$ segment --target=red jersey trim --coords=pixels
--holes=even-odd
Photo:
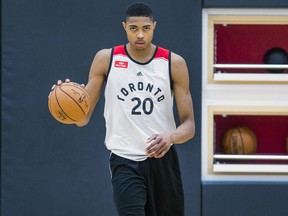
[[[120,46],[115,46],[114,49],[113,55],[118,55],[119,54],[127,56],[124,46],[125,45],[118,45]]]
[[[156,54],[154,58],[163,58],[167,60],[169,60],[170,51],[161,47],[158,47],[157,53]]]

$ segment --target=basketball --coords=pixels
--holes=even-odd
[[[52,91],[50,95],[48,100],[48,104],[49,110],[52,116],[58,121],[65,124],[73,124],[81,120],[88,112],[90,108],[90,99],[88,94],[85,89],[81,87],[78,83],[72,82],[62,83],[61,85],[57,85]]]
[[[257,144],[257,140],[255,135],[251,130],[246,127],[234,127],[236,128],[232,128],[227,131],[226,132],[223,138],[223,143],[222,141],[223,148],[223,152],[226,154],[255,154],[256,152]]]
[[[272,48],[265,52],[263,59],[264,64],[288,64],[288,54],[285,50],[281,48],[275,47],[276,48]],[[267,69],[268,72],[273,73],[283,73],[284,71],[284,69]]]

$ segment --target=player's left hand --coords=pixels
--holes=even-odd
[[[173,143],[172,142],[171,134],[170,133],[167,133],[163,134],[155,134],[150,137],[147,139],[148,147],[146,148],[146,152],[148,156],[149,157],[160,158],[164,156],[169,150]]]

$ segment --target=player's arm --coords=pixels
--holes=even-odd
[[[103,49],[98,52],[95,56],[90,68],[89,76],[87,86],[86,84],[85,89],[88,93],[90,97],[91,103],[90,109],[86,116],[79,122],[76,123],[77,126],[82,126],[86,125],[89,121],[96,105],[99,100],[101,93],[102,88],[105,81],[105,78],[108,72],[111,55],[111,49]]]
[[[172,53],[171,58],[171,65],[173,85],[178,113],[181,124],[177,128],[172,134],[172,140],[174,144],[178,144],[183,143],[190,139],[194,136],[195,132],[195,123],[194,116],[193,103],[189,87],[189,74],[187,66],[185,60],[180,56],[176,54]]]
[[[181,124],[173,131],[168,131],[161,134],[155,134],[148,138],[147,143],[149,144],[145,151],[149,157],[162,158],[169,150],[172,144],[180,144],[185,142],[193,137],[195,133],[195,127],[193,105],[192,98],[190,93],[189,86],[189,75],[186,63],[184,59],[178,55],[171,53],[171,69],[173,85],[175,95],[175,99]]]

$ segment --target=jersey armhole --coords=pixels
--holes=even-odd
[[[171,92],[172,94],[174,90],[173,85],[172,73],[171,64],[171,51],[169,51],[169,57],[168,58],[169,66],[167,67],[169,67],[168,71],[169,69],[169,73],[170,85]]]
[[[110,73],[111,68],[113,60],[114,47],[112,48],[111,49],[111,55],[110,53],[111,57],[110,55],[110,60],[108,69],[106,77],[106,82]]]

